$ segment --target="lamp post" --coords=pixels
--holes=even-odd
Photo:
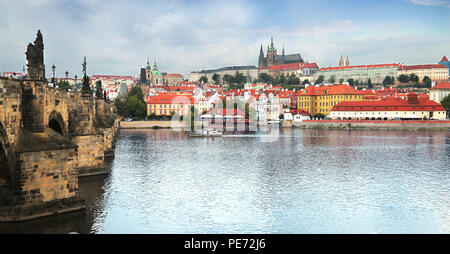
[[[53,76],[52,81],[53,85],[55,85],[55,71],[56,67],[54,65],[51,67],[53,72]]]
[[[66,85],[64,89],[64,90],[68,90],[69,87],[68,82],[68,77],[69,73],[66,69],[65,75],[66,79],[65,79],[67,87]]]
[[[77,88],[77,75],[73,76],[75,77],[75,91]]]

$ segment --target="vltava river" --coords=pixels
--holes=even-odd
[[[80,195],[87,200],[88,207],[85,213],[78,212],[21,223],[0,224],[0,233],[66,233],[70,232],[89,233],[450,233],[450,132],[402,131],[317,130],[286,129],[270,138],[261,132],[251,136],[217,137],[213,140],[204,138],[188,138],[185,133],[171,130],[122,130],[117,142],[115,159],[111,164],[111,176],[84,178],[80,180]]]

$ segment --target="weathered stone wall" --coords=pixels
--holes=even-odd
[[[25,205],[34,204],[67,198],[71,198],[76,196],[78,192],[78,183],[76,166],[77,148],[71,148],[69,149],[51,150],[19,153],[17,167],[17,179],[19,184],[15,193],[15,197],[17,204],[23,204]]]
[[[78,163],[77,168],[92,168],[94,169],[103,167],[104,159],[104,140],[102,134],[97,134],[93,135],[81,135],[72,137],[73,142],[78,145]]]
[[[0,78],[0,123],[2,124],[7,136],[10,145],[12,146],[16,143],[21,125],[22,115],[20,111],[21,107],[21,95],[20,91],[21,87],[21,82],[18,80],[9,79],[5,78]]]

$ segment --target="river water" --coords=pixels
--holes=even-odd
[[[80,180],[80,195],[87,200],[87,211],[60,215],[21,223],[0,224],[0,233],[261,233],[450,233],[450,132],[440,131],[390,131],[286,129],[272,132],[261,131],[253,135],[217,137],[213,140],[204,138],[190,138],[182,131],[166,130],[120,130],[110,176],[85,177]]]

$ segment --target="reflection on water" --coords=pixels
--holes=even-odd
[[[0,224],[0,233],[67,233],[73,231],[83,233],[450,233],[450,157],[450,132],[433,132],[317,130],[284,129],[275,137],[267,138],[268,132],[244,137],[188,138],[185,133],[171,130],[122,130],[116,146],[116,156],[111,166],[111,176],[83,178],[80,183],[80,194],[87,200],[88,208],[85,213],[74,213],[22,223]]]

